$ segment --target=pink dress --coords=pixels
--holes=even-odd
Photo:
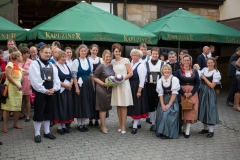
[[[29,79],[28,80],[28,76],[24,76],[23,74],[22,79],[22,91],[23,95],[30,95],[32,92],[32,90]],[[32,61],[31,59],[27,59],[26,62],[20,63],[19,64],[20,67],[28,71],[30,65]]]

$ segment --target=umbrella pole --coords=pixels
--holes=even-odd
[[[178,62],[179,60],[180,48],[180,41],[178,41],[178,54],[177,52]]]

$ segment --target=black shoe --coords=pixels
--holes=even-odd
[[[214,136],[214,132],[208,132],[207,136],[205,137],[212,138]]]
[[[155,129],[155,125],[152,125],[150,129],[150,131],[154,131]]]
[[[95,120],[95,126],[99,126],[99,124],[98,120]]]
[[[56,137],[50,132],[47,134],[44,133],[44,137],[47,138],[52,139],[56,139]]]
[[[34,141],[37,143],[40,143],[41,141],[41,137],[42,136],[38,135],[34,137]]]
[[[81,125],[77,127],[78,130],[82,132],[85,132],[85,130],[82,125]]]
[[[189,138],[191,136],[189,135],[184,134],[185,139],[186,138]]]
[[[210,131],[204,129],[198,132],[200,134],[204,134],[209,132]]]
[[[183,132],[182,133],[185,137],[185,132]]]
[[[93,121],[91,120],[90,119],[88,126],[92,127],[93,125]]]
[[[70,131],[66,128],[62,128],[63,132],[66,133],[70,133]]]
[[[85,126],[84,124],[83,127],[83,128],[86,132],[90,130],[86,127]]]
[[[71,126],[71,122],[67,123],[66,124],[66,128],[69,128],[67,129],[71,128],[70,124]]]
[[[164,135],[161,135],[160,138],[163,139],[168,139],[168,137]]]
[[[231,102],[226,102],[227,105],[231,107],[233,107],[234,104]]]
[[[2,141],[1,143],[0,141],[0,145],[3,145]]]
[[[54,126],[55,124],[56,123],[50,122],[50,127]]]
[[[30,119],[25,119],[25,122],[30,122]]]
[[[65,134],[64,133],[63,129],[57,129],[57,132],[61,135]]]
[[[140,129],[141,128],[141,124],[137,125],[137,128]],[[133,126],[128,127],[131,128],[133,128]]]
[[[150,124],[152,124],[152,121],[151,123],[150,118],[146,118],[146,122]]]
[[[23,115],[25,116],[19,117],[19,120],[21,120],[25,118],[27,116]]]
[[[131,134],[136,134],[137,133],[137,129],[133,128]]]

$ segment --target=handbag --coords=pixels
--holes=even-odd
[[[6,104],[6,100],[8,96],[8,85],[4,84],[0,84],[0,103],[2,103]]]
[[[187,97],[181,102],[182,110],[192,110],[194,106],[195,103],[188,99],[188,97]]]

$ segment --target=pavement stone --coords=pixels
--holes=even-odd
[[[190,160],[204,160],[208,159],[219,160],[235,160],[239,159],[240,147],[240,112],[235,111],[230,107],[226,106],[225,102],[227,95],[227,91],[223,89],[217,97],[220,121],[220,123],[214,127],[215,136],[212,139],[206,138],[206,135],[201,135],[197,133],[204,127],[199,121],[191,126],[191,135],[189,139],[185,139],[182,135],[177,139],[162,140],[153,135],[149,130],[150,124],[146,123],[144,119],[141,120],[142,127],[135,136],[131,134],[131,129],[128,128],[131,124],[131,118],[127,117],[127,134],[123,135],[117,132],[118,126],[118,121],[115,106],[110,112],[110,116],[107,120],[107,126],[110,131],[109,134],[102,134],[99,127],[89,127],[89,132],[81,133],[76,128],[77,124],[76,121],[73,122],[70,134],[58,135],[56,126],[51,127],[51,132],[57,136],[57,140],[50,140],[43,137],[43,126],[41,130],[42,142],[38,144],[34,142],[34,130],[32,120],[27,123],[22,120],[18,123],[23,126],[23,129],[19,130],[10,127],[13,123],[13,118],[10,118],[8,123],[9,129],[9,133],[0,133],[0,139],[4,144],[0,148],[0,160],[23,160],[27,159],[40,160],[56,159],[57,160],[79,159],[84,160],[97,160],[101,159],[106,160],[116,160],[121,159],[128,160],[150,159],[173,160],[179,159]],[[0,120],[0,128],[4,125]]]

